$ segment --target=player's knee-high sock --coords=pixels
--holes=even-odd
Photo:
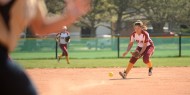
[[[129,63],[126,69],[126,74],[128,74],[133,67],[134,64],[129,62]]]
[[[152,74],[152,62],[150,60],[147,64],[148,69],[149,68],[148,72],[148,76],[151,76]]]
[[[57,57],[62,58],[63,55],[61,54]]]
[[[70,64],[69,60],[69,56],[65,56],[67,63]]]
[[[152,62],[150,60],[148,64],[147,62],[147,67],[150,68],[152,67]]]

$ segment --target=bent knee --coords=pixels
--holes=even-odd
[[[131,57],[129,62],[133,64],[135,64],[138,59],[139,58]]]

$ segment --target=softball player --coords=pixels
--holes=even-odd
[[[144,27],[145,27],[142,22],[138,20],[139,21],[135,22],[134,27],[134,31],[131,35],[130,37],[130,41],[128,45],[128,47],[126,51],[126,52],[123,53],[123,57],[125,57],[131,49],[133,45],[133,44],[135,41],[139,44],[138,45],[134,53],[132,53],[133,56],[131,57],[128,65],[126,69],[126,70],[123,71],[125,72],[119,72],[119,73],[123,79],[125,79],[129,72],[133,67],[133,66],[140,57],[143,57],[143,62],[147,65],[149,69],[148,71],[148,75],[151,76],[152,74],[152,63],[150,59],[150,58],[154,51],[154,45],[152,40],[151,40],[149,35],[147,31],[146,32]]]
[[[12,64],[13,62],[9,60],[8,56],[11,51],[13,51],[20,36],[19,36],[24,29],[29,26],[36,33],[43,35],[54,32],[59,32],[62,30],[62,26],[66,25],[70,25],[81,16],[87,13],[88,9],[89,11],[90,2],[89,0],[85,0],[85,2],[82,0],[68,0],[66,1],[67,5],[64,12],[64,15],[57,18],[50,18],[50,19],[46,17],[46,12],[44,7],[45,5],[42,0],[0,0],[0,95],[37,95],[37,91],[36,90],[29,78],[24,71],[15,64]]]
[[[62,57],[63,56],[65,56],[67,63],[68,64],[70,64],[69,59],[67,47],[69,42],[70,42],[70,34],[67,30],[67,27],[65,26],[63,26],[63,31],[60,33],[58,33],[57,38],[59,40],[57,40],[62,51],[62,54],[58,56],[58,63]]]

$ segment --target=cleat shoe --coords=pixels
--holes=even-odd
[[[119,72],[119,75],[124,79],[126,79],[126,73],[124,72],[125,73]]]
[[[150,69],[149,67],[148,76],[150,76],[152,75],[152,68],[153,70],[152,66]]]

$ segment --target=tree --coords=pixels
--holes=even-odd
[[[116,23],[114,32],[116,33],[114,34],[120,34],[121,29],[122,31],[122,26],[123,20],[124,22],[126,18],[132,16],[132,14],[136,13],[134,12],[136,11],[132,9],[131,4],[131,2],[134,0],[111,0],[110,3],[112,5],[111,8],[112,12],[111,10],[112,13],[110,13],[115,15],[112,15],[116,17],[116,21],[115,21]]]
[[[169,11],[168,6],[168,1],[170,0],[166,1],[168,0],[134,0],[133,5],[137,5],[134,8],[138,10],[139,12],[139,14],[141,14],[147,18],[150,22],[153,28],[153,31],[156,32],[162,32],[164,31],[163,28],[164,27],[166,22],[169,15],[168,14]]]
[[[77,25],[81,27],[86,28],[89,32],[90,30],[90,35],[87,36],[91,37],[96,37],[96,30],[98,26],[104,26],[100,23],[103,22],[109,21],[110,16],[109,13],[109,7],[108,9],[109,5],[108,0],[92,0],[91,5],[91,11],[86,15],[82,17],[80,21],[75,25]]]
[[[173,6],[174,11],[173,11],[175,15],[174,15],[172,20],[171,18],[171,21],[175,21],[175,23],[179,26],[180,26],[178,31],[183,32],[189,32],[190,31],[189,27],[190,25],[190,18],[189,20],[190,16],[190,1],[186,0],[178,0],[180,1],[175,1],[179,3],[175,4],[174,8]],[[183,27],[185,26],[188,28]]]
[[[188,26],[190,25],[189,21],[190,23],[190,2],[187,0],[171,0],[169,6],[171,6],[170,17],[169,15],[168,21],[171,29],[177,32],[184,32],[180,30],[182,29],[180,28],[183,28],[183,26]],[[181,30],[189,31],[189,29],[185,29],[185,28]]]
[[[64,8],[65,8],[65,1],[63,0],[45,0],[46,6],[48,10],[48,13],[53,14],[61,14],[62,13]]]
[[[186,18],[189,18],[188,14],[190,13],[190,12],[186,12],[189,11],[189,1],[187,0],[134,0],[133,3],[134,8],[139,11],[139,14],[141,14],[147,18],[150,22],[153,28],[153,31],[157,33],[165,31],[163,30],[163,26],[164,28],[166,22],[170,22],[174,23],[184,21],[188,19]],[[185,20],[184,19],[185,16]]]

